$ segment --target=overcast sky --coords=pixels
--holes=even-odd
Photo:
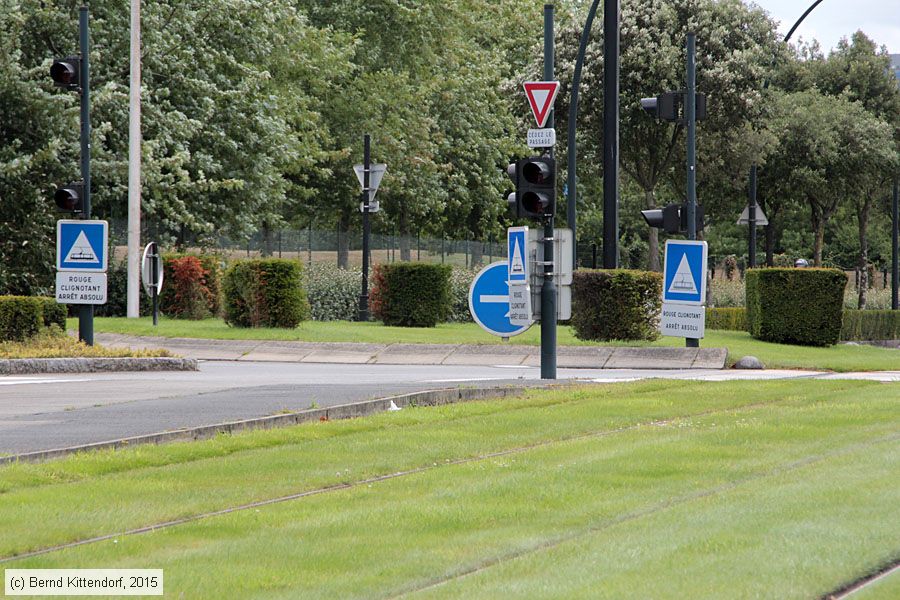
[[[807,17],[792,37],[791,41],[796,41],[799,36],[807,41],[814,38],[818,40],[824,52],[834,48],[842,37],[848,37],[854,32],[861,29],[880,46],[886,45],[890,53],[900,53],[900,0],[823,0]],[[766,10],[776,20],[780,22],[779,30],[784,36],[815,0],[744,0],[754,3]]]

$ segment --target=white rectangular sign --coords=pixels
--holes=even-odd
[[[574,237],[570,228],[554,228],[554,266],[555,280],[558,286],[571,285],[573,274],[573,251]],[[544,259],[543,231],[533,229],[529,231],[529,258],[533,258],[532,264],[539,265]],[[543,267],[531,269],[533,287],[540,287],[543,281]]]
[[[527,144],[529,148],[549,148],[556,145],[556,130],[552,128],[542,128],[540,129],[529,129],[527,133]]]
[[[660,322],[660,332],[666,336],[700,339],[704,337],[705,329],[705,307],[701,306],[667,303],[663,303]]]
[[[65,271],[56,273],[56,303],[71,304],[99,305],[107,303],[107,273],[101,273]]]
[[[509,288],[509,307],[510,305],[509,318],[510,322],[514,325],[530,325],[533,323],[532,314],[532,302],[530,286],[526,283],[510,283]]]

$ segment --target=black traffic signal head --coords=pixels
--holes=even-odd
[[[661,209],[653,209],[641,211],[642,215],[649,226],[661,229],[670,234],[682,233],[688,231],[687,208],[686,204],[680,205],[670,204]],[[704,211],[702,206],[698,205],[695,208],[695,214],[697,226],[697,231],[703,230],[704,224]]]
[[[641,99],[641,106],[646,112],[655,118],[664,121],[684,123],[685,91],[667,92],[656,97],[646,98]],[[696,120],[704,120],[707,114],[706,94],[696,93],[695,116]]]
[[[700,231],[704,228],[705,224],[704,218],[705,214],[702,206],[698,204],[695,207],[695,211],[696,231]],[[680,226],[682,231],[688,231],[687,204],[683,204],[680,208]]]
[[[538,156],[519,160],[519,173],[517,191],[517,211],[519,216],[537,219],[552,216],[555,208],[556,192],[556,164],[554,159],[548,156]]]
[[[554,210],[556,197],[556,164],[554,159],[548,156],[538,156],[522,159],[509,165],[507,172],[515,186],[515,192],[509,195],[508,200],[510,207],[514,209],[517,217],[524,217],[537,219],[552,216]]]
[[[678,233],[680,230],[681,222],[680,211],[681,207],[679,205],[671,204],[661,209],[653,209],[641,211],[642,216],[650,227],[659,228],[670,234]]]
[[[56,86],[68,89],[77,89],[80,85],[81,58],[77,56],[74,56],[61,59],[55,59],[50,69],[50,74]]]
[[[84,186],[83,182],[76,182],[62,186],[55,191],[54,196],[55,203],[60,211],[72,213],[82,213],[84,209]]]
[[[645,98],[641,99],[641,105],[643,109],[656,119],[667,121],[676,121],[679,117],[679,110],[681,102],[681,94],[676,92],[667,92],[654,98]]]

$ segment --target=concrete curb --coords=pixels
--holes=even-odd
[[[86,373],[109,372],[162,371],[198,371],[198,363],[196,359],[188,358],[150,357],[148,358],[59,358],[37,359],[6,359],[0,360],[0,375],[44,374],[53,373]]]
[[[97,338],[106,346],[132,348],[165,348],[182,355],[205,360],[359,364],[460,365],[508,365],[534,367],[540,365],[540,347],[521,345],[388,344],[342,343],[321,343],[277,341],[216,340],[130,336],[121,334],[98,334]],[[628,369],[724,369],[727,358],[726,348],[637,347],[559,346],[557,368]]]
[[[410,393],[361,402],[276,415],[177,430],[75,446],[0,457],[0,465],[22,462],[32,463],[61,458],[81,452],[100,450],[120,449],[143,444],[160,444],[179,441],[195,441],[213,438],[218,435],[290,426],[311,422],[356,418],[387,411],[392,403],[400,409],[412,406],[436,406],[461,402],[500,398],[520,395],[530,389],[557,386],[561,384],[548,384],[543,386],[478,388],[447,388]]]

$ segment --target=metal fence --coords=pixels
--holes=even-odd
[[[231,259],[267,256],[300,260],[307,263],[328,262],[358,267],[362,262],[362,232],[341,232],[310,227],[263,232],[259,231],[244,239],[234,239],[227,236],[198,236],[188,233],[161,235],[146,225],[141,235],[144,242],[159,241],[164,251],[207,251],[219,253]],[[406,260],[446,264],[470,268],[507,258],[507,246],[505,237],[500,239],[490,236],[486,239],[458,239],[448,236],[438,237],[421,234],[402,236],[392,231],[374,231],[370,238],[370,253],[373,264],[394,262]],[[110,241],[114,258],[123,260],[127,251],[127,222],[123,220],[110,220]],[[598,244],[589,242],[580,242],[577,248],[578,265],[582,267],[596,267],[602,252]]]

